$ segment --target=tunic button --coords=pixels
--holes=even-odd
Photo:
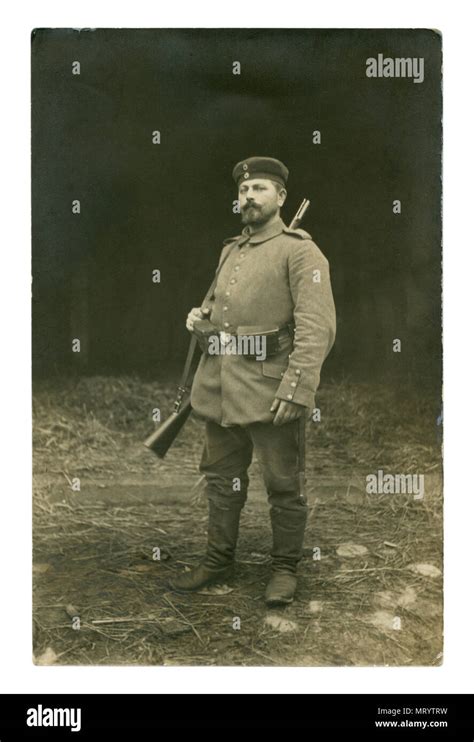
[[[233,277],[230,281],[231,284],[235,284],[236,283],[236,279],[234,278]]]
[[[240,269],[239,265],[238,267],[237,265],[234,269],[234,271],[239,271]]]
[[[228,328],[229,327],[229,323],[228,322],[224,322],[224,327]]]
[[[291,382],[290,386],[292,387],[296,387],[296,382]]]
[[[228,306],[224,306],[223,309],[223,311],[227,311],[228,310]]]
[[[226,297],[229,297],[230,296],[230,292],[228,291],[226,291],[225,294]]]
[[[288,394],[287,397],[287,399],[291,400],[293,398],[293,394]]]
[[[301,373],[301,370],[300,369],[296,369],[295,373],[298,375],[302,374]]]

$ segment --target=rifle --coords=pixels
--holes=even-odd
[[[197,337],[192,335],[181,379],[178,388],[173,410],[167,419],[144,441],[144,445],[160,458],[164,458],[167,452],[187,420],[192,410],[189,396],[184,400],[185,395],[189,392],[191,381],[191,368],[197,344]],[[297,229],[301,222],[310,204],[308,198],[303,200],[295,216],[289,225],[289,229]],[[203,302],[203,306],[213,293],[216,287],[219,267]],[[300,448],[304,440],[300,427]],[[301,471],[300,474],[300,487],[305,484],[301,480]]]

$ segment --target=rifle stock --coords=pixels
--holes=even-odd
[[[164,458],[167,452],[187,420],[191,411],[191,404],[189,399],[184,402],[179,411],[173,411],[167,419],[144,441],[144,445],[152,451],[160,458]]]

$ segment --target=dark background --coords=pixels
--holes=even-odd
[[[151,376],[184,360],[189,337],[183,325],[189,308],[199,304],[211,280],[224,238],[240,233],[240,217],[231,212],[236,189],[230,174],[236,161],[255,154],[278,157],[289,167],[288,200],[281,215],[288,224],[304,196],[312,201],[303,225],[329,260],[338,319],[338,335],[322,377],[347,377],[377,382],[390,378],[438,389],[441,370],[441,38],[430,30],[121,30],[35,30],[32,36],[33,364],[34,375],[136,373]],[[425,81],[420,85],[408,79],[366,78],[366,59],[380,53],[393,57],[425,57]],[[81,337],[82,353],[71,353],[72,337]],[[402,353],[392,353],[392,338],[402,339]],[[81,200],[81,215],[72,215],[71,200]],[[392,213],[392,200],[402,200],[402,215]],[[321,145],[311,143],[315,128],[322,132]],[[72,75],[72,61],[81,62],[81,76]],[[241,61],[241,76],[232,75],[232,63]],[[161,145],[152,144],[152,131],[161,131]],[[152,270],[161,270],[161,284],[152,283]]]

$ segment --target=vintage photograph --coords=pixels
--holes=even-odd
[[[442,267],[442,38],[436,29],[41,29],[31,34],[32,134],[33,662],[38,665],[316,666],[439,666],[443,660]]]

